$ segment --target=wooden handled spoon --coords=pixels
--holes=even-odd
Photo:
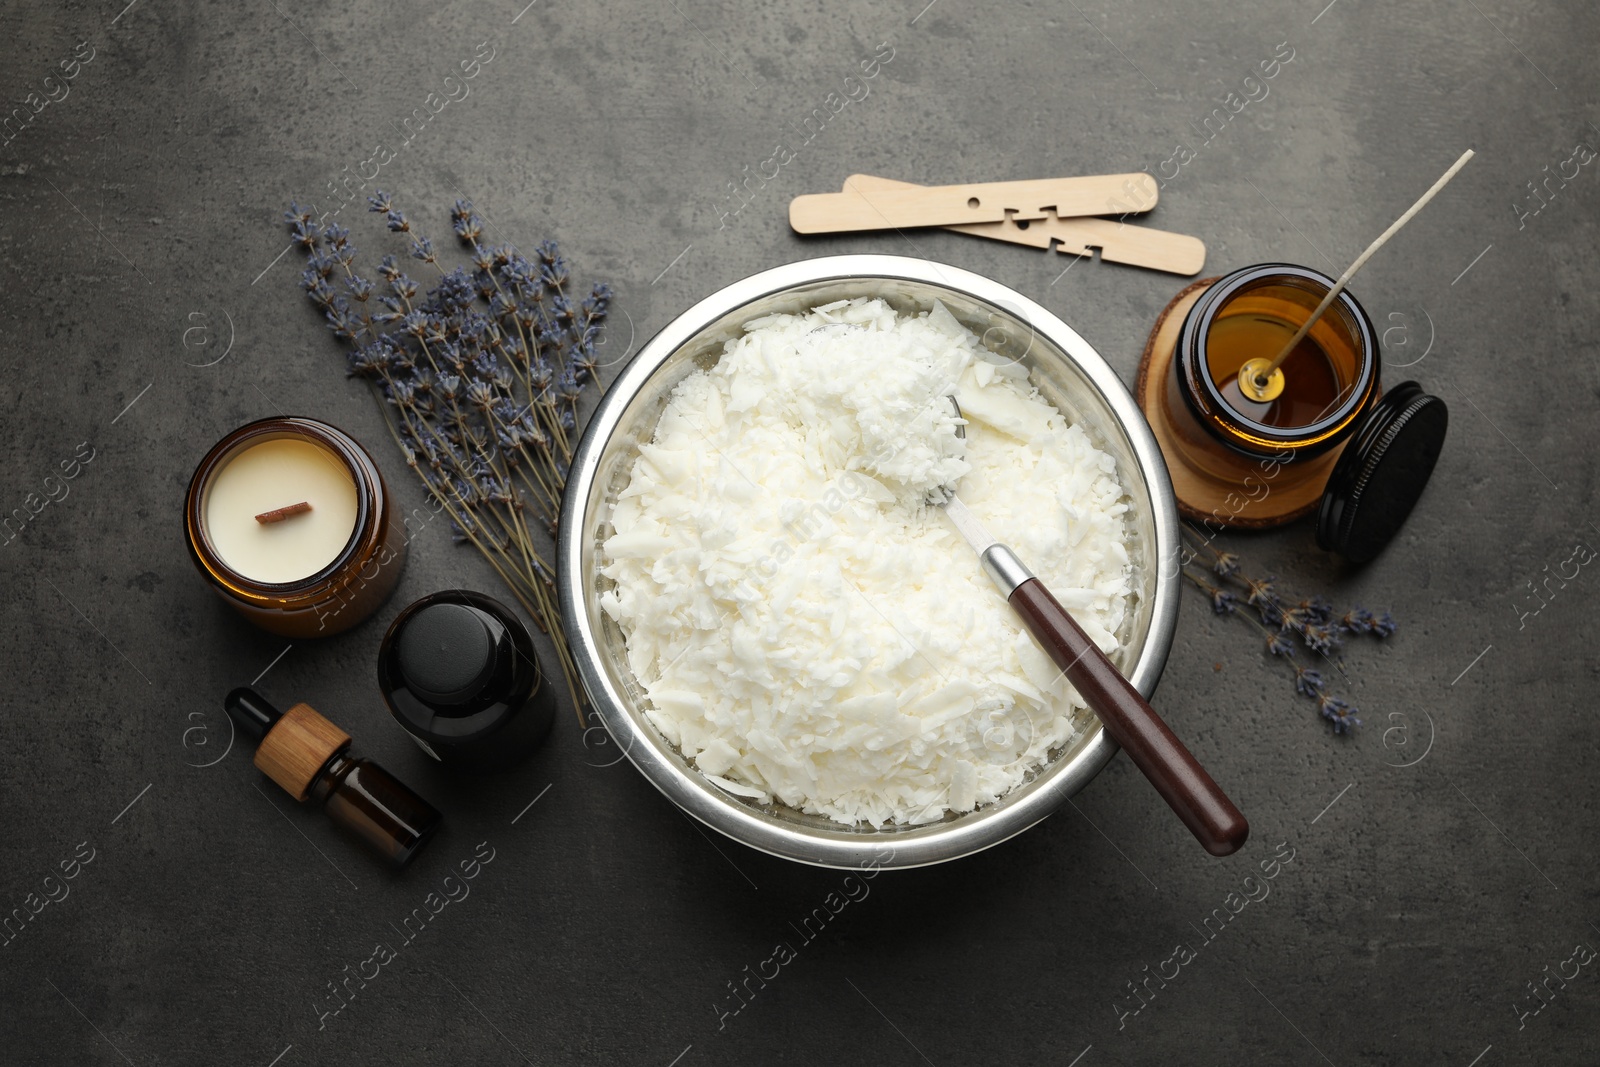
[[[1226,857],[1244,845],[1249,831],[1247,820],[1149,704],[1009,547],[994,539],[953,492],[946,491],[942,504],[960,533],[978,555],[984,569],[1035,638],[1142,773],[1210,854]]]

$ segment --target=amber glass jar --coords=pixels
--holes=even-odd
[[[1238,457],[1289,464],[1322,456],[1349,438],[1359,417],[1380,393],[1377,337],[1368,316],[1349,292],[1344,291],[1281,365],[1286,383],[1280,397],[1261,404],[1245,397],[1237,382],[1239,368],[1250,358],[1273,359],[1332,287],[1333,279],[1309,268],[1284,264],[1263,264],[1234,271],[1206,289],[1187,315],[1178,338],[1165,404],[1174,431],[1189,447],[1195,464],[1221,476],[1239,468]]]
[[[372,614],[392,591],[404,564],[405,538],[390,525],[391,500],[377,465],[357,441],[331,424],[300,416],[262,419],[240,427],[219,441],[197,466],[188,489],[185,506],[185,540],[198,570],[222,597],[249,620],[271,632],[295,638],[331,635],[351,628]],[[354,486],[354,520],[348,539],[330,561],[301,577],[277,583],[248,578],[226,562],[207,530],[208,497],[219,474],[238,456],[259,445],[276,440],[292,440],[312,445],[333,465],[347,472]]]

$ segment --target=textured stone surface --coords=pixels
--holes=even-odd
[[[1596,575],[1586,568],[1537,613],[1530,591],[1585,542],[1595,546],[1599,162],[1583,166],[1540,212],[1528,186],[1594,143],[1600,13],[1584,4],[1156,3],[828,3],[468,4],[12,3],[0,43],[0,93],[20,102],[87,41],[94,58],[0,150],[0,352],[4,361],[4,511],[19,507],[86,441],[94,458],[0,555],[5,712],[0,724],[0,908],[19,908],[79,846],[94,859],[0,951],[0,1058],[16,1063],[1069,1063],[1591,1063],[1600,1040],[1600,962],[1582,967],[1537,1015],[1527,986],[1600,937],[1595,878]],[[1226,862],[1206,858],[1123,758],[1054,818],[977,859],[874,879],[809,941],[800,929],[845,876],[788,865],[698,830],[626,765],[595,767],[570,716],[529,766],[482,782],[443,776],[389,722],[372,682],[376,642],[401,604],[443,586],[497,589],[491,572],[439,528],[418,539],[395,601],[355,632],[289,648],[236,619],[196,578],[180,540],[180,497],[194,462],[228,428],[282,410],[328,418],[367,440],[407,504],[421,503],[366,397],[299,293],[278,215],[291,196],[332,206],[327,184],[359,166],[485,40],[495,50],[476,78],[383,167],[378,180],[443,238],[449,200],[471,195],[501,234],[525,243],[558,237],[581,275],[615,283],[618,322],[645,338],[696,298],[767,265],[838,251],[895,251],[959,264],[1014,286],[1072,322],[1128,381],[1147,326],[1181,280],[996,245],[941,232],[800,241],[785,226],[785,201],[859,171],[936,183],[1152,168],[1190,147],[1150,224],[1205,237],[1212,270],[1283,258],[1337,272],[1468,145],[1480,158],[1365,271],[1355,290],[1387,334],[1390,381],[1412,374],[1451,404],[1452,434],[1428,496],[1387,555],[1355,572],[1315,550],[1307,526],[1228,542],[1292,588],[1395,610],[1403,629],[1390,643],[1354,646],[1339,684],[1368,723],[1352,740],[1331,738],[1248,628],[1189,596],[1158,702],[1254,822],[1252,846]],[[274,664],[259,684],[276,701],[310,700],[448,813],[445,833],[404,876],[387,875],[316,813],[292,809],[236,748],[226,755],[220,696]],[[495,860],[407,946],[394,929],[483,840]],[[894,59],[807,145],[792,130],[882,41]],[[1214,941],[1198,928],[1281,841],[1295,857]],[[317,1004],[383,940],[400,951],[342,1012],[319,1022]],[[1199,953],[1119,1027],[1119,999],[1182,942]],[[1283,41],[1295,55],[1230,122],[1203,122]],[[780,139],[798,154],[734,216],[725,186],[768,160]],[[356,203],[342,213],[366,252],[388,241]],[[796,956],[743,998],[780,941]]]

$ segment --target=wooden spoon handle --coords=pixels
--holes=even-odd
[[[1123,676],[1037,578],[1031,578],[1014,588],[1008,601],[1109,732],[1208,852],[1219,857],[1232,854],[1244,844],[1249,830],[1246,819],[1129,681]]]

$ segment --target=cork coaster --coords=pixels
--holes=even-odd
[[[1160,314],[1142,352],[1134,394],[1150,425],[1166,461],[1180,513],[1187,519],[1209,525],[1247,529],[1268,529],[1284,525],[1317,510],[1329,477],[1343,446],[1311,461],[1288,465],[1258,464],[1240,455],[1233,476],[1224,476],[1195,464],[1168,419],[1162,398],[1184,320],[1205,289],[1219,279],[1207,277],[1183,288]],[[1227,454],[1219,442],[1219,454]]]

